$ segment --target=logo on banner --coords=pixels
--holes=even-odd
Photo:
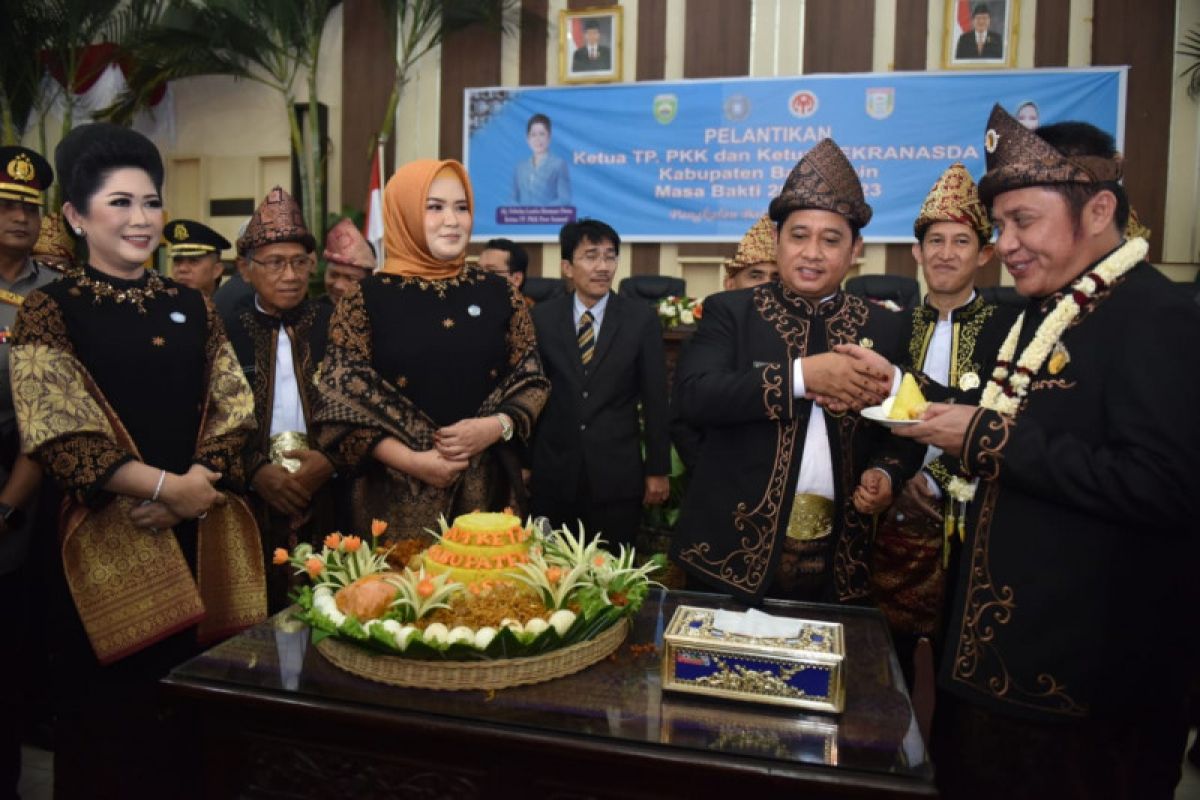
[[[724,115],[727,120],[735,122],[743,121],[749,116],[751,108],[749,99],[744,94],[734,94],[726,99],[724,105]]]
[[[678,100],[676,94],[661,94],[654,97],[653,104],[653,110],[655,118],[659,123],[665,125],[670,123],[675,119],[678,109]]]
[[[894,112],[894,95],[895,91],[893,87],[885,88],[866,88],[866,113],[871,117],[879,120],[886,119]]]
[[[819,104],[816,94],[808,90],[799,90],[792,95],[789,101],[789,109],[792,115],[799,118],[804,118],[812,115],[818,110]]]

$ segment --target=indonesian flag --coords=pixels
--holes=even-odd
[[[365,217],[363,235],[371,243],[375,250],[377,259],[377,267],[381,268],[384,262],[383,240],[384,234],[384,226],[382,202],[382,145],[376,151],[372,164],[371,175],[366,206],[367,212]]]

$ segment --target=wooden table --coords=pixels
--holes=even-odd
[[[917,797],[934,795],[931,769],[881,614],[869,609],[785,603],[770,606],[772,612],[839,621],[845,626],[847,658],[847,709],[837,717],[760,705],[724,702],[662,692],[658,651],[629,645],[659,642],[676,604],[740,608],[723,596],[655,590],[640,611],[627,642],[610,658],[578,674],[542,684],[487,693],[397,689],[339,671],[306,641],[307,633],[277,630],[284,615],[233,638],[174,670],[163,683],[186,724],[180,746],[199,747],[204,764],[197,778],[206,797],[631,798]]]

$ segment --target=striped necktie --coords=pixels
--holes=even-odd
[[[594,317],[590,311],[584,311],[580,319],[577,338],[582,364],[587,365],[594,356],[595,340],[593,323]]]

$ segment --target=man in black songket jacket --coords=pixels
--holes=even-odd
[[[905,367],[916,371],[926,397],[976,403],[999,347],[1018,313],[1015,308],[986,301],[974,286],[978,271],[993,258],[992,227],[973,180],[963,164],[955,163],[938,177],[915,220],[913,254],[921,269],[928,291],[923,303],[905,312],[909,328]],[[912,651],[918,637],[938,634],[944,604],[945,568],[958,540],[957,517],[948,488],[961,475],[957,460],[932,447],[926,452],[923,471],[906,483],[876,529],[872,578],[875,598],[888,619],[903,669],[909,674]]]
[[[1123,164],[1110,136],[1085,123],[1064,123],[1028,131],[997,105],[990,116],[984,143],[988,168],[979,188],[999,233],[997,250],[1028,304],[1005,340],[979,405],[935,404],[904,434],[958,457],[975,482],[941,671],[933,753],[945,797],[1172,797],[1186,740],[1185,693],[1194,662],[1197,543],[1200,380],[1194,347],[1200,339],[1200,309],[1145,260],[1146,240],[1121,238],[1129,207],[1121,180]]]
[[[247,444],[246,471],[269,565],[275,547],[289,550],[301,541],[315,542],[334,528],[333,507],[328,485],[334,471],[332,463],[307,435],[316,396],[314,376],[325,351],[332,305],[307,299],[308,280],[315,266],[315,240],[305,226],[299,206],[281,187],[275,187],[262,203],[237,243],[239,255],[247,260],[246,276],[255,294],[224,321],[243,370],[253,390],[258,428]],[[288,571],[268,565],[268,600],[272,613],[287,605]]]
[[[853,166],[833,140],[823,140],[796,165],[768,212],[776,226],[779,281],[715,295],[705,304],[704,316],[678,367],[676,398],[683,421],[704,428],[704,439],[671,552],[692,580],[755,603],[766,595],[810,600],[863,601],[869,598],[868,567],[873,514],[891,503],[892,491],[919,468],[921,452],[887,436],[886,430],[845,409],[875,404],[891,392],[898,375],[835,351],[841,345],[862,345],[900,362],[904,347],[901,317],[840,291],[840,284],[863,246],[861,230],[872,216]],[[822,410],[812,398],[819,398],[841,411]]]

